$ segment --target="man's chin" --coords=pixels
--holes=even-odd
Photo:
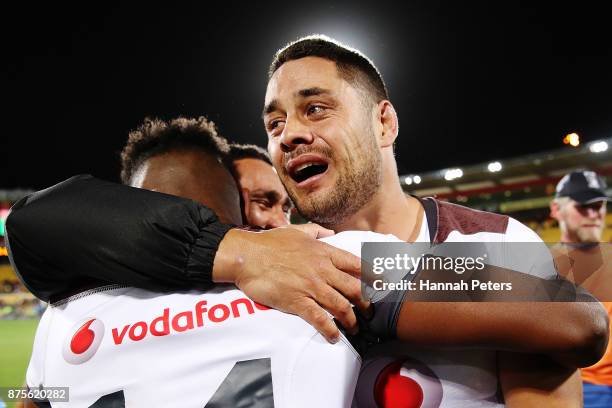
[[[300,213],[309,220],[319,223],[327,223],[336,218],[336,214],[338,211],[338,202],[333,198],[334,196],[333,191],[328,191],[328,189],[316,189],[318,190],[298,195],[294,201]]]
[[[293,182],[291,189],[298,200],[315,200],[319,197],[324,197],[329,194],[333,192],[332,187],[333,183],[326,177],[326,179],[318,180],[314,183],[309,183],[305,185]]]
[[[316,188],[318,189],[300,190],[295,191],[293,197],[292,196],[293,201],[299,204],[298,207],[310,208],[315,208],[319,207],[319,203],[323,201],[326,196],[329,196],[329,191],[323,188]]]
[[[599,229],[595,230],[594,228],[589,228],[589,230],[584,231],[586,230],[581,231],[578,235],[582,243],[597,243],[601,241],[601,232]]]

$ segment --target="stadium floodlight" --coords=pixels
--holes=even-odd
[[[413,181],[412,177],[408,176],[407,175],[404,179],[404,183],[407,185],[411,185],[413,182]]]
[[[489,163],[487,167],[489,172],[498,172],[502,170],[502,164],[498,161],[493,162]]]
[[[599,153],[607,151],[609,146],[607,142],[603,141],[599,141],[593,143],[589,145],[589,148],[590,152],[595,153]]]
[[[570,133],[564,137],[563,142],[564,144],[568,144],[572,146],[573,147],[578,147],[580,144],[580,136],[576,133]]]
[[[453,169],[449,169],[445,171],[444,178],[448,181],[450,181],[459,178],[463,176],[463,172],[460,168],[457,168]]]
[[[421,182],[421,177],[419,175],[415,175],[413,178],[414,183],[416,184],[420,184]]]

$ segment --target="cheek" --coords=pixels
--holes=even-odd
[[[577,211],[576,212],[575,210],[570,213],[569,220],[572,226],[579,226],[581,223],[584,217]]]
[[[282,152],[280,148],[280,140],[274,139],[269,140],[267,148],[274,167],[276,168],[277,172],[280,172],[282,165]]]
[[[253,204],[251,208],[249,216],[250,221],[257,224],[265,224],[266,220],[267,220],[266,211],[261,209],[257,204]]]

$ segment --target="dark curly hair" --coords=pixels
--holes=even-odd
[[[346,46],[328,36],[316,34],[300,38],[277,51],[269,67],[268,74],[268,80],[286,62],[311,56],[325,59],[335,62],[339,75],[352,85],[365,90],[374,103],[389,99],[387,88],[380,73],[372,61],[359,51]]]
[[[229,145],[227,140],[218,134],[214,122],[208,120],[204,117],[194,118],[179,117],[168,121],[155,118],[146,118],[143,124],[129,134],[128,140],[121,153],[121,179],[124,184],[129,184],[134,173],[143,162],[151,157],[172,151],[181,150],[199,150],[205,153],[218,157],[229,170],[228,161]]]
[[[232,162],[237,160],[250,158],[260,160],[272,165],[270,157],[267,151],[261,147],[253,144],[239,144],[235,143],[230,145],[229,157]]]

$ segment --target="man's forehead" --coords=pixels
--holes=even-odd
[[[251,183],[268,186],[271,186],[275,188],[280,187],[281,190],[284,191],[282,184],[274,168],[269,164],[259,159],[251,158],[246,158],[242,159],[239,159],[235,161],[236,168],[239,174],[241,183]]]
[[[285,97],[296,97],[300,96],[299,92],[308,89],[315,88],[333,90],[342,84],[343,80],[338,74],[335,62],[319,57],[307,57],[286,62],[274,73],[268,84],[266,95],[266,105],[274,99]]]

